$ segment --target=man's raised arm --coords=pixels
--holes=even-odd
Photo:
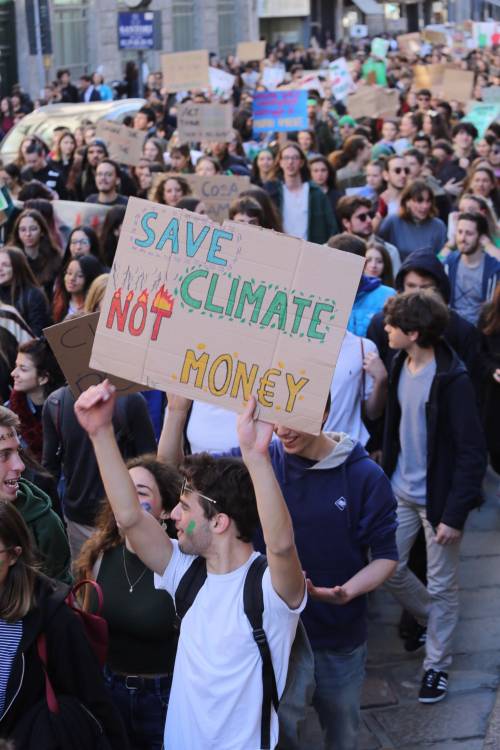
[[[159,441],[157,453],[159,459],[175,467],[180,466],[184,458],[184,430],[188,416],[192,401],[186,398],[172,394],[167,395],[167,408]]]
[[[137,496],[137,492],[124,462],[117,444],[112,423],[113,410],[116,398],[114,387],[107,380],[96,386],[92,386],[82,393],[75,404],[75,413],[80,424],[87,433],[93,445],[105,491],[117,523],[123,533],[129,540],[135,552],[148,567],[158,574],[163,574],[172,554],[172,543],[160,525],[149,513],[142,509]]]
[[[305,583],[295,544],[291,518],[273,469],[269,454],[269,444],[272,438],[273,426],[260,420],[254,420],[253,416],[257,402],[252,396],[245,410],[238,418],[238,435],[243,458],[251,477],[256,497],[258,511],[266,547],[266,552],[273,588],[291,609],[296,609],[301,603],[304,595]]]

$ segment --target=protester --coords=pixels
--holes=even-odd
[[[329,160],[336,172],[336,176],[337,186],[339,190],[345,190],[346,188],[361,187],[366,184],[366,179],[365,168],[370,160],[371,154],[371,147],[369,142],[361,136],[352,135],[344,143],[341,151],[330,154]]]
[[[394,283],[391,258],[384,244],[374,239],[367,245],[365,256],[365,260],[364,275],[379,278],[385,286],[393,287]]]
[[[321,188],[329,200],[333,213],[335,214],[338,201],[343,196],[343,191],[337,189],[336,184],[336,174],[331,164],[325,156],[317,155],[309,159],[309,165],[312,181]]]
[[[254,158],[251,173],[251,179],[252,183],[261,187],[262,187],[264,183],[272,179],[274,167],[274,155],[270,149],[261,149]]]
[[[48,301],[44,292],[39,286],[26,257],[20,249],[8,245],[0,248],[0,301],[15,307],[30,329],[35,336],[41,336],[44,327],[50,325],[51,319]]]
[[[53,299],[52,311],[53,319],[57,323],[77,313],[83,312],[86,295],[92,283],[104,270],[102,265],[98,259],[90,255],[77,255],[69,259],[61,271],[56,283],[56,287]]]
[[[63,265],[67,264],[69,260],[78,256],[86,255],[90,255],[100,261],[100,250],[99,239],[95,231],[90,227],[83,225],[77,225],[69,234],[63,258]]]
[[[98,192],[90,195],[86,198],[86,202],[109,206],[120,205],[126,205],[128,201],[127,197],[119,193],[121,185],[121,172],[118,164],[108,158],[104,158],[98,164],[95,171],[95,184]]]
[[[234,200],[229,207],[229,219],[242,223],[244,223],[262,227],[264,219],[263,212],[258,202],[254,199],[250,197],[245,197]]]
[[[16,220],[8,243],[22,250],[35,277],[39,284],[44,287],[50,297],[55,278],[60,267],[62,253],[60,248],[55,244],[45,220],[39,212],[28,208],[22,212]]]
[[[48,153],[48,149],[44,143],[35,142],[29,144],[24,153],[24,160],[25,166],[21,173],[21,177],[24,183],[35,179],[47,186],[58,198],[63,199],[66,197],[65,192],[65,182],[61,168],[55,166],[54,161],[50,165],[47,159]]]
[[[176,207],[179,201],[184,197],[191,195],[191,189],[186,179],[176,176],[170,176],[168,174],[158,182],[152,191],[151,198],[154,202],[169,206]]]
[[[100,254],[105,266],[110,267],[112,266],[126,210],[124,206],[113,206],[107,213],[101,228],[99,237],[100,249]]]
[[[497,284],[492,301],[483,307],[478,324],[480,332],[480,356],[479,354],[481,377],[481,411],[490,462],[496,474],[500,476],[500,434],[498,428],[500,416],[500,285]]]

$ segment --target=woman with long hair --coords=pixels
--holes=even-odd
[[[158,181],[157,185],[152,191],[150,199],[158,203],[169,206],[176,207],[179,201],[184,197],[191,195],[191,189],[186,179],[179,176],[171,175],[167,174],[165,177]]]
[[[446,243],[446,226],[442,220],[438,218],[434,195],[432,189],[423,180],[417,180],[407,185],[402,194],[399,213],[385,218],[380,227],[379,234],[381,238],[397,247],[403,260],[413,251],[417,249],[426,249],[431,253],[438,255]]]
[[[283,232],[283,227],[281,217],[275,204],[265,189],[256,185],[254,185],[240,193],[240,198],[249,197],[257,201],[261,207],[263,214],[263,222],[262,226],[267,229],[272,229],[278,232]]]
[[[215,156],[203,155],[197,161],[195,167],[195,174],[205,177],[211,177],[224,172],[219,161]]]
[[[0,101],[0,131],[5,136],[14,125],[14,114],[13,110],[12,103],[9,97],[3,97]]]
[[[157,163],[165,167],[164,154],[165,149],[163,143],[159,139],[152,137],[145,139],[142,152],[143,157],[151,163]]]
[[[500,432],[499,428],[500,420],[500,285],[497,285],[492,301],[484,306],[479,319],[478,325],[480,333],[480,365],[482,377],[481,401],[483,421],[491,465],[495,472],[500,475]]]
[[[253,184],[261,187],[266,182],[272,179],[275,158],[272,150],[268,148],[263,148],[254,158],[252,163],[250,179]]]
[[[463,194],[469,193],[480,196],[486,199],[494,211],[496,218],[500,217],[500,192],[498,188],[494,171],[484,163],[480,163],[474,168],[472,168],[464,183],[463,190]]]
[[[0,661],[3,678],[0,682],[0,738],[8,738],[19,750],[48,750],[61,746],[56,739],[47,705],[46,686],[46,672],[58,700],[60,715],[55,721],[67,721],[69,731],[87,732],[91,723],[97,722],[113,750],[126,750],[129,745],[119,716],[106,691],[96,656],[92,651],[79,618],[65,603],[68,587],[42,575],[29,528],[12,502],[0,502]],[[0,409],[0,425],[8,426],[8,430],[15,433],[16,423],[10,424],[8,410]],[[13,450],[12,475],[19,473],[23,462]],[[40,640],[43,636],[47,653],[43,658]],[[94,743],[98,742],[96,730]]]
[[[96,277],[90,286],[85,299],[84,308],[84,313],[100,312],[101,307],[105,294],[109,277],[109,273],[105,273]]]
[[[444,140],[451,141],[451,136],[449,130],[445,121],[441,114],[432,110],[427,112],[423,115],[422,126],[423,132],[431,138],[433,142],[440,140]]]
[[[376,240],[370,240],[367,244],[365,256],[365,263],[363,275],[375,278],[380,278],[383,285],[393,287],[394,283],[392,264],[391,258],[384,244]]]
[[[83,225],[78,225],[72,229],[69,235],[62,262],[63,266],[67,264],[70,259],[78,256],[89,255],[93,256],[101,263],[101,256],[99,239],[95,231],[90,227]]]
[[[53,318],[56,323],[72,315],[83,311],[87,292],[95,278],[103,273],[104,269],[100,261],[91,255],[79,255],[69,260],[61,272],[54,295],[53,306]]]
[[[46,340],[42,338],[32,340],[19,345],[14,369],[11,374],[14,385],[6,405],[20,418],[20,436],[38,461],[42,460],[43,437],[42,420],[41,422],[43,404],[50,393],[64,383],[64,378],[57,362]]]
[[[121,228],[126,211],[126,207],[122,206],[113,206],[106,215],[100,231],[100,255],[106,267],[110,269],[113,263],[119,238]]]
[[[155,589],[153,573],[138,558],[126,537],[118,528],[108,501],[104,499],[96,523],[96,532],[84,545],[75,566],[76,580],[90,578],[100,584],[104,597],[103,615],[109,625],[109,650],[105,673],[105,678],[113,700],[122,715],[133,750],[160,750],[163,745],[163,735],[177,640],[175,629],[176,620],[174,604],[170,596]],[[160,461],[153,455],[144,455],[128,461],[127,466],[143,510],[149,513],[166,528],[170,512],[177,503],[181,489],[181,480],[175,469]],[[86,607],[91,610],[95,605],[94,596],[86,599]],[[135,691],[129,689],[134,680]]]
[[[40,336],[44,327],[50,325],[51,319],[48,300],[43,290],[38,283],[23,252],[19,248],[6,245],[0,248],[0,301],[16,308],[35,336]]]
[[[343,196],[344,192],[336,188],[336,174],[334,168],[325,156],[317,155],[309,159],[309,166],[311,174],[311,178],[321,189],[327,197],[334,213],[339,199]]]
[[[62,251],[55,243],[46,221],[38,211],[32,209],[28,209],[21,212],[14,225],[8,244],[19,247],[24,253],[36,279],[45,289],[50,296],[53,284],[62,261]]]
[[[365,136],[353,135],[346,140],[341,150],[333,153],[329,155],[328,159],[336,172],[337,185],[338,189],[344,190],[351,187],[360,187],[366,184],[366,179],[365,168],[371,157],[371,145]]]
[[[188,144],[179,144],[171,147],[169,152],[170,160],[170,165],[171,171],[182,174],[183,173],[194,173],[194,166],[191,159],[191,152]]]

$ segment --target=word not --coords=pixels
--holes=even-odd
[[[120,288],[114,292],[106,321],[106,328],[112,329],[116,318],[116,326],[118,331],[123,332],[128,318],[128,332],[134,336],[139,336],[143,333],[148,316],[148,300],[149,295],[148,290],[143,290],[132,307],[132,301],[134,297],[134,291],[129,291],[122,303],[122,289]],[[149,311],[156,315],[151,336],[151,341],[156,341],[158,337],[162,320],[171,317],[175,301],[162,284],[154,298]]]
[[[227,265],[227,260],[217,255],[222,249],[219,243],[223,240],[233,240],[233,233],[209,226],[204,226],[196,237],[193,222],[189,221],[185,222],[186,237],[179,237],[179,219],[173,217],[159,235],[149,223],[158,218],[158,211],[149,211],[144,214],[141,220],[141,227],[146,235],[144,239],[135,239],[134,244],[142,248],[149,248],[153,246],[157,250],[163,250],[166,244],[170,242],[170,250],[172,254],[178,254],[180,243],[185,250],[186,256],[190,258],[195,257],[202,246],[208,245],[206,261],[218,265]]]
[[[304,297],[297,294],[289,295],[283,290],[272,291],[268,285],[263,283],[257,284],[247,281],[243,281],[238,277],[232,279],[225,305],[216,304],[214,300],[220,276],[216,271],[209,275],[208,269],[200,268],[192,271],[185,276],[180,285],[180,294],[184,303],[196,310],[203,310],[232,318],[250,321],[263,327],[277,328],[286,332],[287,322],[291,323],[288,317],[288,308],[292,306],[294,313],[289,333],[303,335],[300,330],[305,310],[312,310],[312,314],[307,324],[307,337],[323,341],[326,334],[318,329],[322,313],[334,313],[335,305]],[[209,284],[198,284],[194,288],[194,281],[209,278]]]
[[[302,376],[295,380],[292,373],[287,372],[283,373],[283,368],[272,367],[266,369],[258,378],[260,368],[259,364],[252,364],[249,369],[247,364],[228,353],[220,354],[210,363],[210,355],[206,352],[202,352],[198,357],[194,349],[188,349],[185,354],[179,381],[182,384],[189,384],[194,373],[194,387],[204,390],[208,388],[210,394],[217,397],[228,395],[234,399],[242,397],[246,402],[251,396],[254,388],[258,381],[256,397],[259,404],[267,408],[272,408],[275,395],[276,380],[284,375],[288,393],[285,411],[289,413],[293,411],[299,392],[309,383],[309,378]],[[281,406],[277,405],[275,410],[280,410]],[[197,348],[205,348],[202,343]]]

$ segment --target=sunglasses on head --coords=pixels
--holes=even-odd
[[[209,502],[214,505],[218,505],[217,501],[201,493],[197,490],[191,487],[188,483],[186,479],[184,479],[182,484],[181,491],[181,496],[191,494],[193,493],[198,495],[199,497],[203,498]]]

